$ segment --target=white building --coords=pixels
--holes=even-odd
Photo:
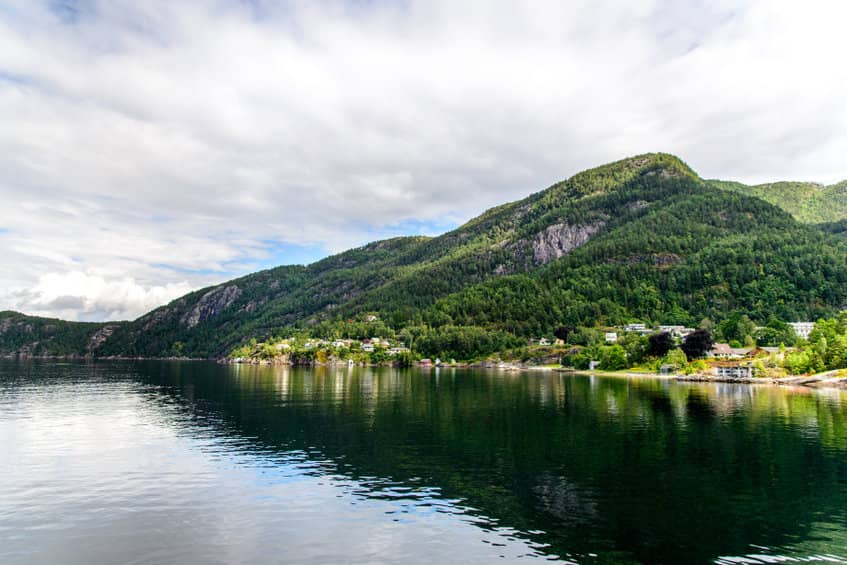
[[[685,337],[694,331],[694,329],[680,325],[659,325],[658,331],[664,333],[669,333],[673,336],[677,338],[683,338]]]
[[[616,343],[618,339],[617,332],[605,332],[605,339],[606,343]]]
[[[645,326],[647,325],[643,323],[635,323],[624,326],[623,331],[626,332],[638,333],[642,335],[649,335],[653,331]]]
[[[796,336],[802,339],[808,339],[809,335],[814,328],[814,322],[792,322],[787,325],[792,327]]]
[[[715,376],[719,378],[728,378],[732,379],[741,378],[752,378],[754,374],[752,365],[748,363],[744,364],[736,364],[725,363],[721,364],[717,364],[714,368]]]

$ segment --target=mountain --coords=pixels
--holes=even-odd
[[[752,186],[730,181],[710,180],[709,183],[719,188],[757,197],[781,208],[789,213],[799,221],[805,223],[818,224],[838,222],[847,218],[847,180],[828,186],[816,183],[806,182],[779,182]]]
[[[124,323],[104,323],[70,322],[64,320],[30,316],[10,311],[2,311],[0,315],[0,354],[20,353],[26,355],[90,355],[111,335],[115,328]]]
[[[847,240],[802,223],[780,208],[733,185],[700,179],[682,160],[667,154],[646,154],[580,173],[522,200],[490,209],[461,227],[437,237],[404,237],[375,242],[305,266],[285,266],[263,271],[188,294],[129,323],[84,326],[72,324],[74,340],[60,338],[27,342],[19,328],[11,341],[0,325],[0,354],[26,349],[35,353],[74,350],[77,354],[215,357],[250,339],[302,329],[312,334],[369,336],[405,328],[419,335],[455,332],[458,326],[527,337],[549,333],[560,325],[616,324],[635,320],[696,325],[705,317],[717,321],[741,312],[764,324],[772,315],[784,320],[811,319],[835,313],[847,303]],[[361,321],[369,314],[379,319],[363,326]]]

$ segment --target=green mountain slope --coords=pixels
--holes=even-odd
[[[30,316],[10,311],[2,311],[0,315],[0,355],[19,353],[29,355],[85,355],[94,352],[122,323],[100,323],[70,322],[61,320]]]
[[[305,328],[312,333],[331,333],[346,321],[372,312],[393,329],[414,328],[422,332],[453,325],[505,330],[520,336],[534,336],[563,324],[619,323],[636,319],[692,324],[707,316],[716,321],[740,311],[764,323],[772,314],[783,319],[807,319],[833,313],[847,304],[847,243],[842,238],[800,223],[778,207],[720,183],[703,181],[679,159],[662,153],[637,156],[584,172],[521,200],[494,208],[454,230],[435,238],[411,237],[374,242],[306,266],[282,266],[188,294],[129,323],[110,326],[111,335],[92,346],[73,341],[62,347],[96,355],[218,356],[249,339]]]
[[[847,180],[828,186],[816,183],[804,182],[781,182],[756,185],[747,185],[737,182],[714,180],[710,180],[709,183],[720,188],[756,197],[775,205],[788,212],[801,222],[813,224],[835,222],[847,219]]]

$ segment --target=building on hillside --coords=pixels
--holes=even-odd
[[[367,352],[373,352],[374,350],[374,345],[371,343],[365,343],[363,342],[361,346],[362,351]]]
[[[378,317],[375,315],[368,315],[366,318],[367,322],[374,322],[378,320]]]
[[[750,352],[750,357],[756,357],[765,356],[770,357],[778,361],[784,361],[785,355],[787,351],[793,351],[795,348],[786,348],[761,346],[762,347],[757,347]]]
[[[617,332],[612,331],[610,332],[605,332],[605,342],[608,343],[617,343],[618,339]]]
[[[691,328],[680,325],[660,325],[658,328],[659,332],[665,333],[663,332],[670,333],[674,337],[679,338],[683,338],[695,331],[694,328]]]
[[[715,364],[713,368],[715,377],[720,378],[734,379],[751,378],[754,376],[754,369],[751,363],[741,363],[721,362]]]
[[[389,350],[389,354],[393,356],[394,355],[396,355],[409,352],[409,349],[405,347],[399,346],[395,347],[393,347]]]
[[[541,337],[538,341],[538,345],[543,346],[545,346],[550,345],[550,341],[546,338],[545,337]]]
[[[623,327],[623,331],[626,332],[637,333],[643,336],[648,335],[653,332],[643,323],[632,323],[634,324],[629,324]]]
[[[796,336],[802,339],[807,340],[811,332],[814,328],[814,322],[792,322],[788,324],[793,329]]]
[[[733,348],[725,343],[715,343],[713,347],[709,352],[709,356],[718,359],[740,359],[749,356],[753,348]]]

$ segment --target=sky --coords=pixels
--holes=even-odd
[[[847,45],[844,38],[847,1],[543,1],[524,2],[428,0],[268,1],[0,0],[0,308],[76,320],[132,319],[191,290],[271,266],[308,262],[378,239],[400,235],[443,233],[495,205],[521,198],[588,168],[644,152],[661,151],[678,155],[704,177],[757,182],[804,180],[831,183],[847,178]]]

